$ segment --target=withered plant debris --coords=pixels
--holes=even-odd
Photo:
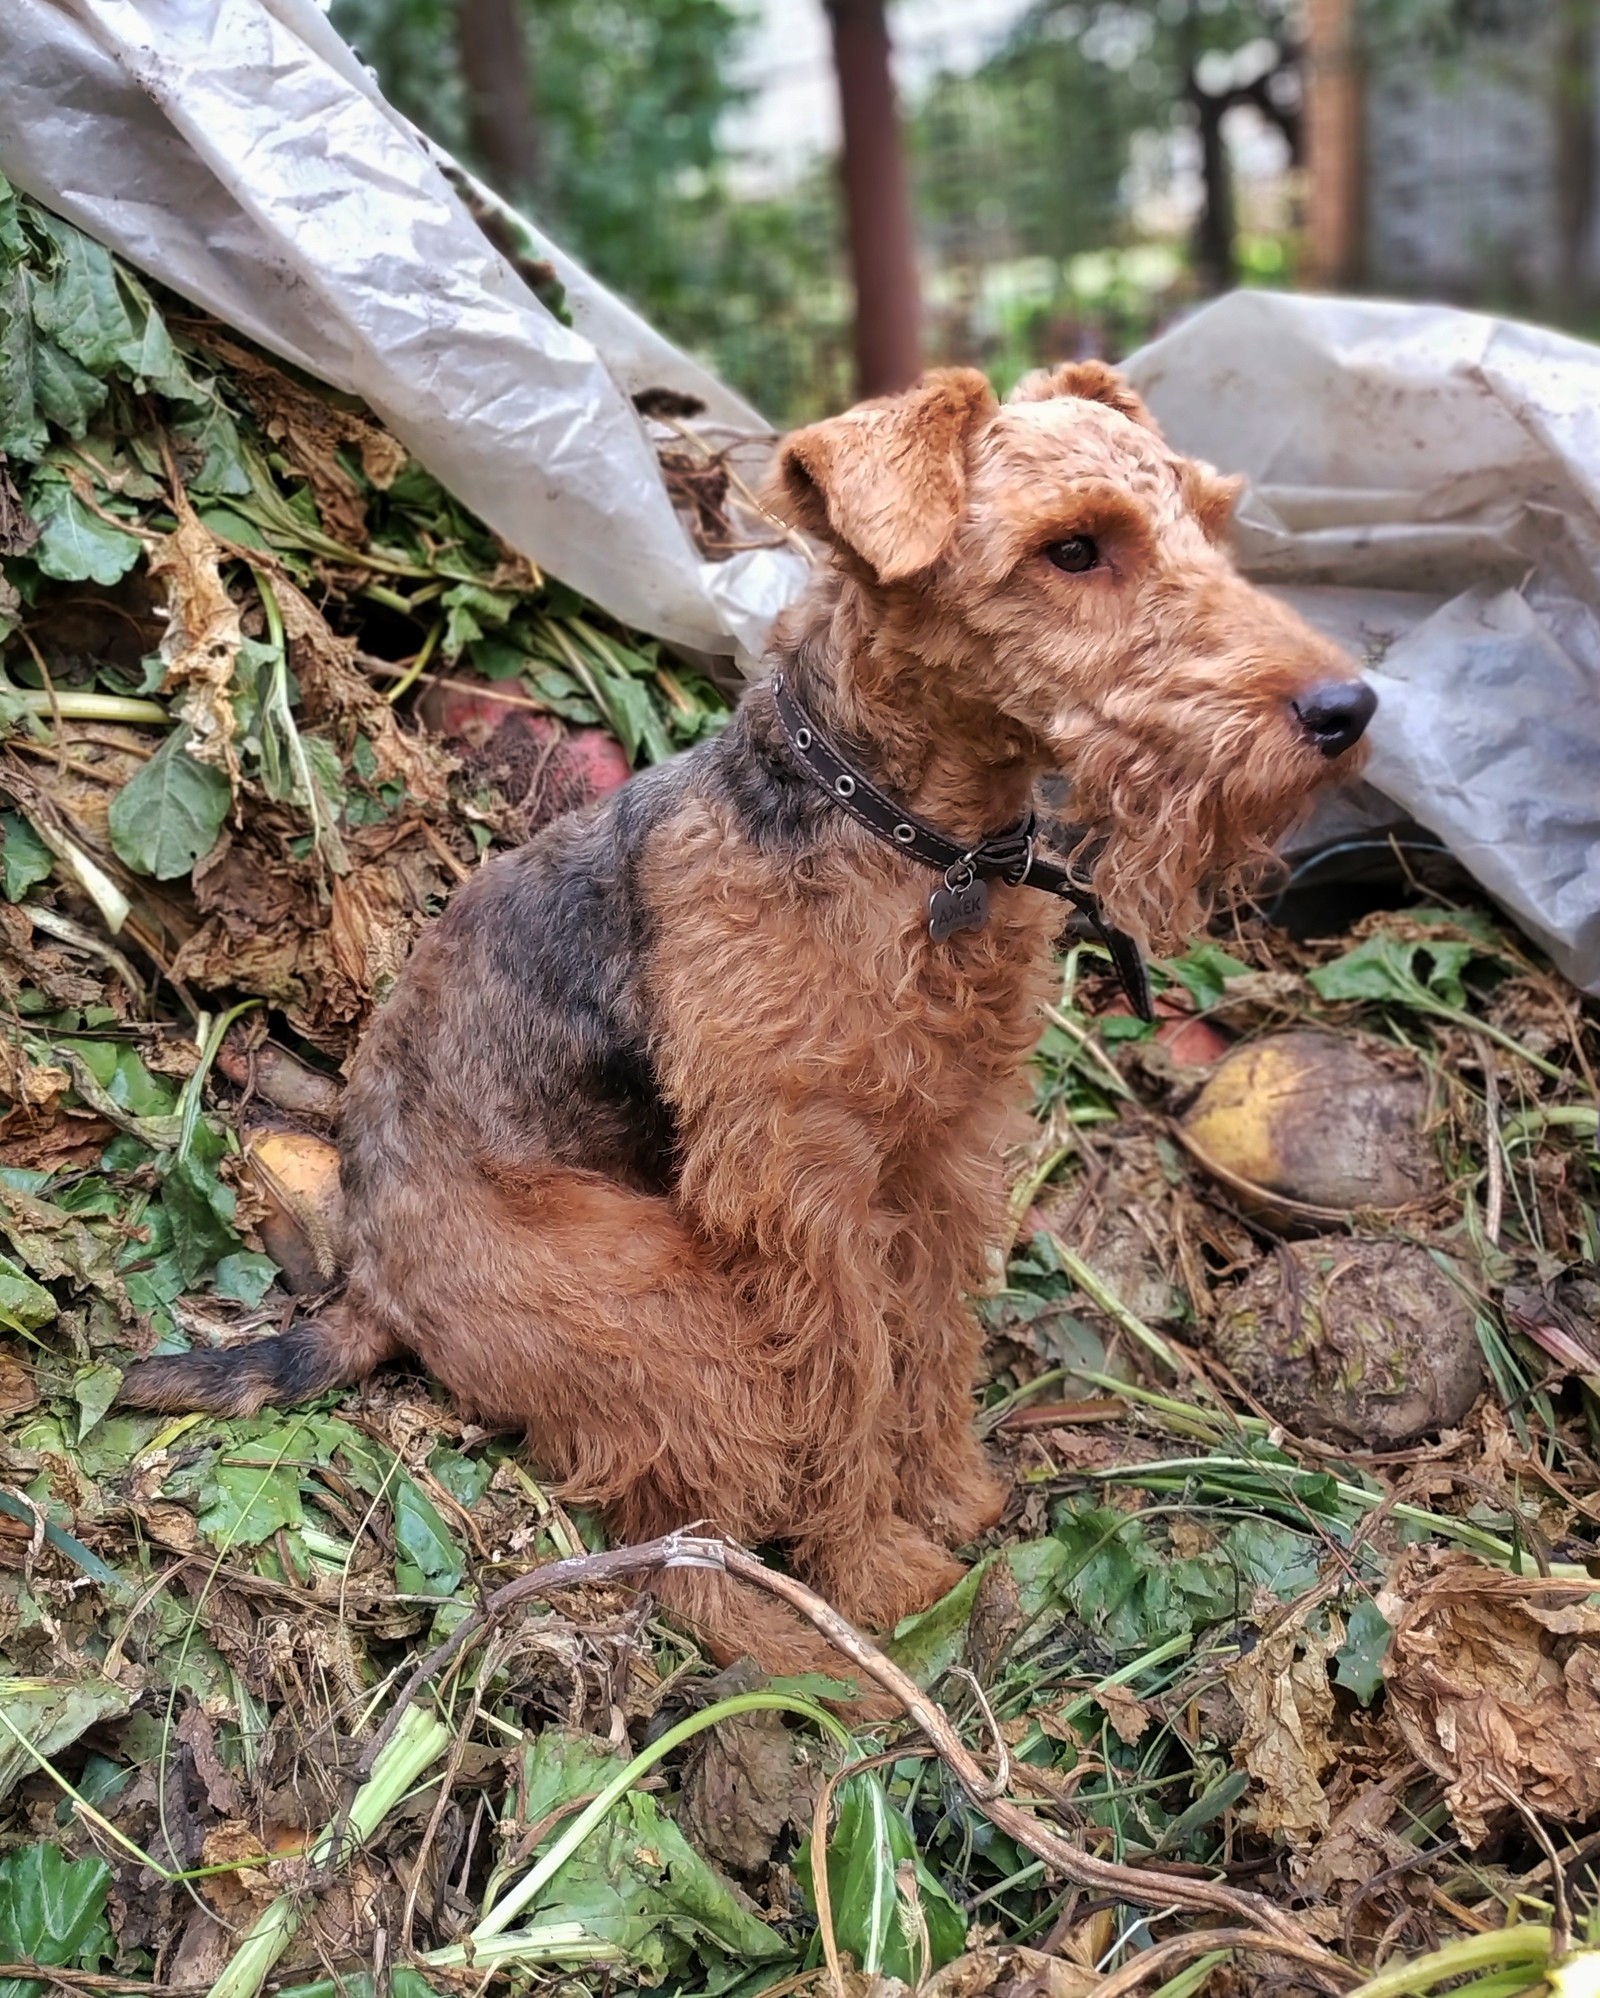
[[[972,1806],[912,1726],[839,1736],[811,1702],[831,1689],[721,1674],[635,1590],[581,1589],[484,1633],[405,1711],[369,1780],[357,1774],[409,1673],[498,1585],[598,1543],[595,1521],[552,1498],[521,1439],[470,1427],[412,1370],[306,1408],[226,1421],[124,1415],[114,1395],[132,1356],[272,1333],[338,1283],[335,1127],[343,1063],[418,931],[482,856],[721,725],[726,703],[700,676],[531,569],[412,462],[369,413],[153,291],[78,231],[0,184],[0,1699],[0,1964],[46,1966],[58,1984],[417,1998],[494,1985],[746,1991],[844,1988],[1084,1997],[1148,1963],[1185,1990],[1332,1989],[1323,1969],[1171,1913],[1166,1886],[1203,1877],[1264,1894],[1360,1974],[1463,1942],[1487,1993],[1539,1985],[1559,1928],[1588,1934],[1600,1840],[1600,1364],[1594,1018],[1483,908],[1410,906],[1305,946],[1248,917],[1157,970],[1162,1024],[1129,1019],[1095,950],[1071,948],[1037,1056],[1033,1131],[1011,1162],[1017,1241],[991,1296],[980,1423],[1014,1476],[1013,1504],[957,1591],[894,1635],[893,1654],[1040,1824],[1151,1879],[1142,1911],[1070,1892]],[[727,467],[687,406],[641,399],[706,553],[729,552]],[[1296,1057],[1305,1101],[1262,1105],[1240,1086],[1267,1034]],[[821,1798],[829,1859],[812,1863]]]

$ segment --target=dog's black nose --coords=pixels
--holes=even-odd
[[[1367,684],[1359,680],[1322,682],[1292,704],[1302,727],[1324,756],[1331,759],[1351,748],[1360,740],[1377,708],[1377,696]]]

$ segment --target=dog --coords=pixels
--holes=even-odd
[[[792,434],[780,450],[772,505],[829,554],[772,641],[773,678],[753,685],[725,732],[481,867],[424,935],[357,1052],[341,1115],[346,1290],[323,1314],[272,1341],[145,1362],[126,1377],[128,1404],[241,1413],[353,1383],[396,1354],[416,1354],[473,1417],[526,1428],[537,1463],[627,1544],[697,1522],[743,1543],[780,1543],[796,1573],[852,1621],[883,1629],[938,1599],[965,1571],[952,1553],[999,1518],[1007,1495],[973,1433],[979,1331],[971,1302],[1004,1235],[1003,1157],[1048,996],[1063,907],[1036,887],[1031,794],[1048,772],[1070,778],[1073,882],[1144,948],[1172,948],[1260,864],[1323,783],[1352,774],[1374,699],[1340,651],[1235,573],[1225,545],[1238,486],[1169,448],[1138,396],[1108,367],[1086,362],[1029,378],[1001,405],[980,373],[956,368]],[[770,1672],[834,1669],[834,1654],[780,1602],[710,1569],[671,1568],[657,1591],[724,1662],[746,1652]]]

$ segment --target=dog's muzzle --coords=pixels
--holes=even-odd
[[[1291,704],[1305,734],[1326,758],[1336,758],[1360,741],[1377,707],[1377,696],[1363,680],[1324,682]]]

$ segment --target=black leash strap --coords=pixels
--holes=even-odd
[[[895,801],[843,757],[777,674],[771,683],[779,722],[789,746],[802,768],[824,794],[876,837],[943,875],[943,884],[930,898],[930,932],[938,942],[959,928],[980,928],[987,916],[987,881],[1036,888],[1073,904],[1096,939],[1107,949],[1124,992],[1140,1020],[1155,1019],[1146,967],[1134,939],[1106,924],[1093,894],[1075,881],[1068,871],[1035,851],[1035,815],[1030,811],[1013,827],[966,848]]]

